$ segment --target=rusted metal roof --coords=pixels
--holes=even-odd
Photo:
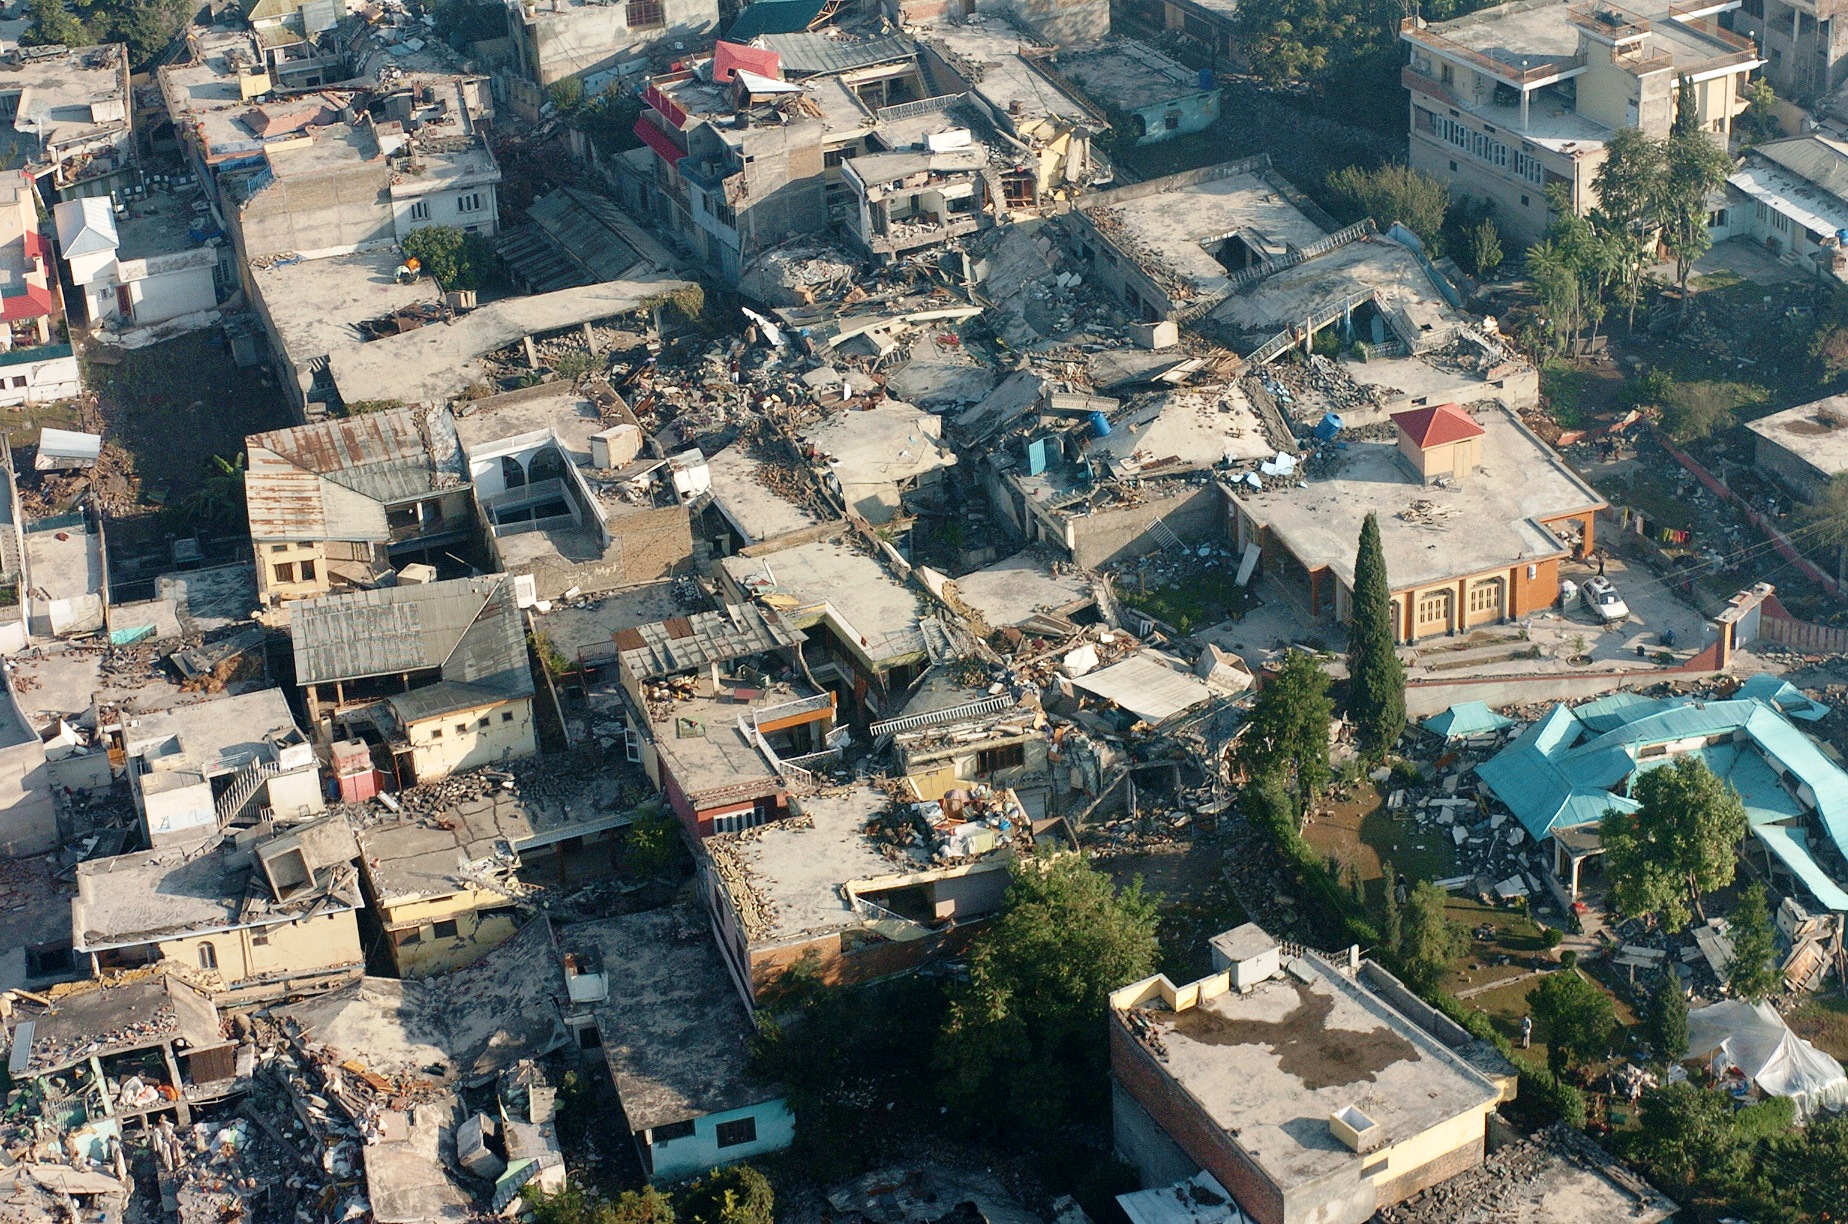
[[[613,634],[622,667],[638,679],[647,680],[689,671],[711,664],[776,650],[803,641],[805,636],[774,610],[754,604],[741,604],[620,630]]]
[[[491,576],[369,590],[304,600],[294,606],[291,625],[297,681],[303,685],[441,669],[442,682],[475,690],[467,699],[479,705],[483,690],[514,697],[531,695],[532,681],[512,580],[503,574]]]
[[[385,540],[385,508],[465,484],[468,469],[448,410],[406,407],[254,435],[247,439],[246,500],[253,539],[282,539]]]

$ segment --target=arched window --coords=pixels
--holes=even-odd
[[[502,477],[504,486],[509,489],[521,487],[527,483],[526,474],[519,461],[515,456],[503,456],[501,461]]]
[[[218,966],[218,960],[214,945],[209,942],[202,942],[199,946],[198,952],[200,968],[204,970],[216,970]]]
[[[533,456],[529,463],[529,478],[535,484],[545,480],[562,478],[564,474],[565,460],[562,454],[553,446],[546,446]]]

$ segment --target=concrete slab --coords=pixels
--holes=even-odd
[[[608,282],[491,303],[446,325],[426,327],[367,343],[350,343],[328,353],[330,373],[343,400],[350,402],[393,398],[409,403],[435,402],[450,399],[483,377],[486,371],[477,359],[531,335],[539,335],[631,313],[652,297],[692,287],[689,281],[659,276]]]
[[[52,531],[38,531],[25,533],[25,554],[32,587],[43,593],[42,598],[54,601],[71,600],[101,593],[103,585],[103,556],[100,536],[78,527]]]
[[[990,627],[1017,625],[1044,611],[1061,612],[1091,600],[1091,583],[1082,572],[1065,563],[1055,564],[1030,552],[1022,552],[954,580],[955,591],[961,601],[978,612]]]
[[[751,454],[749,443],[738,440],[708,458],[708,469],[716,506],[727,521],[752,544],[813,527],[824,521],[819,515],[786,499],[761,474],[764,465]]]
[[[426,277],[407,285],[397,284],[393,274],[401,259],[393,249],[261,267],[253,264],[250,269],[261,313],[266,317],[291,366],[300,371],[336,350],[362,342],[355,324],[421,303],[438,304],[442,300],[435,282]]]
[[[1179,390],[1160,395],[1117,419],[1109,436],[1091,442],[1089,456],[1108,458],[1114,475],[1129,477],[1158,466],[1165,472],[1190,468],[1208,468],[1222,461],[1268,459],[1275,453],[1257,413],[1239,386],[1227,386],[1200,390]]]

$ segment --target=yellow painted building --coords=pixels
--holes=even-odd
[[[521,863],[514,845],[532,836],[532,828],[516,795],[499,790],[448,809],[440,821],[398,824],[360,831],[359,839],[364,886],[370,909],[365,940],[376,964],[387,961],[401,978],[421,978],[467,965],[512,936],[530,916],[530,907],[520,903],[522,886],[514,875]]]
[[[72,912],[73,947],[97,973],[165,961],[186,968],[192,981],[211,987],[218,1001],[253,1002],[319,992],[361,977],[365,966],[356,913],[365,905],[356,863],[359,848],[345,817],[337,814],[283,827],[210,834],[189,845],[80,863]]]

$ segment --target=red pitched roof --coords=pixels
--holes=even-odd
[[[715,82],[723,83],[731,81],[735,69],[743,69],[774,80],[781,80],[780,57],[779,52],[720,40],[715,46],[712,67],[712,77]]]
[[[54,310],[50,289],[27,282],[19,292],[0,297],[0,318],[8,323],[51,315]]]
[[[1487,432],[1454,402],[1436,406],[1420,408],[1394,414],[1391,419],[1412,442],[1422,450],[1483,435]]]

